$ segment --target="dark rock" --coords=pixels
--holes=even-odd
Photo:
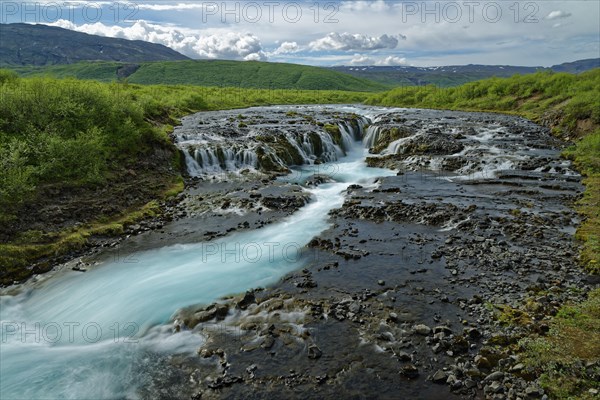
[[[256,303],[256,300],[255,295],[253,291],[247,291],[244,296],[236,305],[237,308],[243,310],[247,309],[249,305]]]
[[[318,346],[314,344],[310,344],[308,348],[308,357],[311,359],[317,359],[321,357],[322,356],[322,352]]]
[[[443,370],[439,370],[432,376],[432,380],[434,383],[443,384],[445,383],[448,377],[447,376],[446,372],[442,371]]]
[[[410,379],[414,379],[418,377],[419,376],[419,372],[417,367],[412,364],[408,364],[408,365],[403,366],[400,372],[401,374],[402,375]]]
[[[473,339],[476,339],[481,337],[482,335],[480,331],[476,328],[469,328],[467,332],[469,337]]]
[[[543,393],[544,394],[543,390],[533,385],[531,385],[526,387],[525,392],[526,395],[531,398],[537,398],[542,397]]]
[[[504,373],[501,371],[496,371],[486,376],[487,377],[483,380],[488,382],[493,381],[501,381],[504,377]]]

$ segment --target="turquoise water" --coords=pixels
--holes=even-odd
[[[303,247],[314,237],[328,228],[327,212],[344,204],[343,191],[352,183],[370,184],[376,176],[394,175],[392,171],[365,167],[365,150],[359,142],[342,160],[320,167],[337,181],[309,189],[314,199],[290,217],[261,229],[234,234],[213,242],[170,246],[134,254],[126,259],[108,262],[84,274],[73,272],[47,281],[43,286],[15,296],[4,296],[0,299],[2,330],[0,358],[0,398],[5,399],[71,398],[76,399],[137,398],[137,389],[147,382],[147,376],[143,372],[148,362],[148,354],[166,354],[194,352],[202,342],[202,336],[186,331],[174,334],[168,323],[179,308],[195,304],[209,303],[225,295],[242,292],[250,288],[272,284],[288,272],[298,269],[310,261],[310,253]],[[295,176],[311,173],[311,166],[296,171]]]

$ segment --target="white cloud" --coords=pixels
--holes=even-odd
[[[392,56],[388,56],[384,58],[379,58],[379,59],[360,54],[354,54],[354,57],[350,61],[350,65],[363,66],[373,66],[371,65],[380,66],[391,66],[406,65],[407,61],[405,57]]]
[[[406,65],[407,61],[406,58],[402,57],[394,56],[389,56],[384,59],[380,60],[376,62],[376,65],[387,66],[391,66]]]
[[[105,25],[99,22],[91,24],[77,25],[67,20],[57,20],[53,25],[90,34],[134,40],[141,40],[164,45],[192,58],[262,60],[267,58],[263,50],[259,38],[250,33],[237,33],[231,32],[202,35],[189,33],[170,27],[149,23],[143,20],[136,21],[133,25],[126,27]]]
[[[361,51],[383,49],[394,49],[398,43],[398,39],[392,36],[386,34],[376,37],[360,34],[356,34],[331,32],[324,37],[313,41],[309,43],[309,48],[314,51],[329,50],[359,50]]]
[[[551,11],[546,17],[546,19],[550,20],[567,18],[571,16],[573,14],[560,10],[554,10],[556,11]]]
[[[262,52],[258,52],[256,53],[252,53],[244,57],[244,61],[266,61],[267,59],[266,54]]]
[[[223,35],[200,36],[197,41],[192,47],[196,54],[203,58],[209,58],[214,59],[218,58],[231,59],[237,59],[242,58],[246,60],[264,60],[266,57],[262,50],[261,42],[257,37],[250,33],[244,34],[230,32]]]
[[[297,42],[284,42],[272,53],[275,54],[288,54],[295,53],[299,51],[300,51],[300,47]]]
[[[374,59],[364,55],[359,54],[355,54],[351,61],[350,62],[351,65],[373,65],[375,61],[374,60]]]

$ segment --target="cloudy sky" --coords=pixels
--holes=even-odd
[[[0,2],[1,23],[21,22],[49,24],[92,34],[149,41],[166,45],[192,58],[201,59],[211,58],[245,60],[263,60],[318,65],[403,65],[426,66],[469,64],[502,64],[536,66],[547,66],[580,59],[600,57],[600,2],[596,0],[543,1],[490,1],[478,0],[456,1],[317,1],[258,0],[254,1],[104,1],[93,2],[79,1],[44,0],[35,2]]]

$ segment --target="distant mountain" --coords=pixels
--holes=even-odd
[[[344,66],[334,67],[330,69],[358,77],[375,81],[388,85],[401,86],[425,85],[432,84],[443,87],[460,85],[469,82],[492,77],[509,77],[516,74],[530,74],[539,71],[551,70],[557,72],[580,73],[600,66],[600,59],[588,59],[557,65],[550,68],[501,65],[475,65],[428,67],[396,66]]]
[[[595,59],[588,59],[575,61],[552,66],[551,69],[556,72],[580,73],[589,70],[596,68],[600,68],[600,57]]]
[[[34,65],[38,66],[76,63],[82,61],[108,61],[129,62],[164,61],[185,60],[189,58],[163,45],[140,41],[136,41],[92,35],[52,26],[17,23],[13,24],[0,24],[0,64],[5,66]]]

